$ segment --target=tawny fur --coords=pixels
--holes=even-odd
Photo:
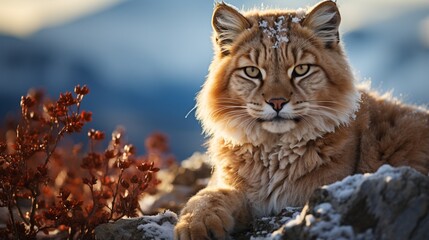
[[[334,2],[327,1],[320,3],[308,11],[253,11],[242,14],[226,4],[217,4],[213,16],[215,56],[210,68],[210,73],[197,99],[197,116],[208,136],[209,153],[215,168],[211,185],[189,200],[182,212],[175,230],[175,239],[225,239],[233,232],[245,228],[253,218],[275,214],[287,206],[303,206],[315,188],[340,180],[355,173],[373,172],[383,164],[410,166],[425,174],[429,172],[429,112],[424,109],[406,105],[388,96],[380,96],[367,90],[356,87],[352,73],[339,41],[338,30],[340,15]],[[276,113],[268,100],[278,98],[288,100],[280,112]],[[249,66],[257,67],[260,72],[259,79],[255,79],[242,72]],[[294,75],[296,66],[309,64],[310,71],[302,77]],[[286,119],[274,120],[275,113]]]

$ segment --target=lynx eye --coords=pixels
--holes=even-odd
[[[295,77],[300,77],[305,75],[309,72],[310,68],[310,65],[308,64],[302,64],[297,66],[296,66],[293,71],[292,75]]]
[[[244,69],[244,73],[250,78],[261,78],[261,72],[258,68],[250,66],[251,67],[245,67]]]

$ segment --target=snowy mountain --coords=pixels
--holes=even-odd
[[[211,31],[210,20],[213,6],[212,2],[186,0],[178,2],[157,1],[150,2],[134,0],[123,2],[108,9],[67,24],[42,30],[36,34],[24,39],[20,39],[8,36],[0,36],[0,115],[4,116],[9,112],[18,110],[20,97],[31,87],[44,87],[51,97],[56,97],[59,92],[71,90],[75,84],[87,84],[92,90],[83,108],[94,112],[94,120],[90,127],[105,130],[107,134],[118,125],[123,125],[129,130],[128,139],[141,150],[145,136],[154,131],[162,131],[169,135],[173,152],[180,159],[184,159],[197,150],[202,150],[203,139],[200,127],[192,115],[185,120],[185,115],[194,105],[194,96],[204,81],[212,55],[210,36]],[[345,34],[343,39],[352,64],[358,75],[363,78],[371,78],[376,88],[386,90],[395,88],[395,93],[405,93],[410,102],[422,103],[429,102],[429,98],[425,92],[429,86],[429,45],[422,41],[420,23],[429,16],[429,9],[422,9]]]
[[[388,20],[389,21],[378,22],[372,25],[346,34],[343,38],[350,61],[359,79],[371,79],[373,88],[383,91],[393,90],[395,95],[399,97],[402,96],[405,101],[410,103],[423,104],[429,103],[429,98],[427,91],[429,88],[429,40],[424,37],[429,35],[429,24],[424,25],[429,19],[429,8],[426,8],[407,13]]]

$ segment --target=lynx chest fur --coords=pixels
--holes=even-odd
[[[214,158],[220,160],[216,166],[220,169],[215,169],[216,183],[221,183],[242,190],[249,200],[249,206],[254,216],[265,216],[279,212],[287,206],[302,206],[315,188],[352,174],[356,171],[355,161],[359,154],[357,145],[358,138],[354,136],[347,136],[346,131],[340,129],[334,134],[328,134],[322,139],[293,139],[283,136],[274,137],[260,145],[246,144],[240,145],[228,144],[222,141],[211,145],[215,150]],[[335,171],[330,171],[329,166],[335,166]]]

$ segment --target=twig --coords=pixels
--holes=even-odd
[[[15,203],[17,204],[15,204],[18,210],[18,212],[21,218],[25,223],[25,224],[29,225],[30,224],[26,218],[25,218],[24,214],[23,214],[21,209],[18,203],[17,202],[17,198],[15,198]]]
[[[38,195],[39,195],[36,191],[32,190],[31,189],[32,197],[33,195],[31,211],[30,216],[30,232],[32,233],[34,232],[35,222],[35,221],[34,217],[36,212],[37,206]]]
[[[49,151],[49,147],[47,145],[47,152],[48,150],[47,156],[44,163],[44,167],[46,167],[49,161],[51,156],[54,152],[59,142],[59,141],[64,133],[66,129],[66,126],[63,126],[63,127],[57,135],[55,140],[53,148]]]
[[[114,193],[112,202],[112,208],[111,213],[109,219],[112,219],[113,217],[115,205],[118,192],[121,179],[122,179],[122,176],[124,169],[121,169],[121,170],[118,180]]]
[[[8,209],[10,217],[11,223],[15,237],[16,235],[19,240],[19,234],[15,224],[15,221],[13,212],[12,207],[10,201],[10,199],[8,199]]]

